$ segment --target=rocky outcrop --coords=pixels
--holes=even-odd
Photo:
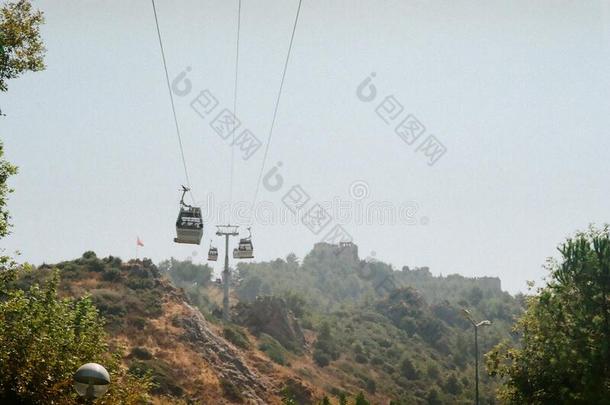
[[[179,318],[175,320],[175,324],[184,330],[182,339],[190,344],[193,350],[201,354],[215,371],[221,381],[226,380],[231,382],[240,392],[246,403],[259,404],[268,404],[267,398],[276,390],[268,380],[249,367],[241,356],[239,352],[209,328],[208,322],[197,309],[191,307],[185,303],[188,312]]]
[[[282,298],[271,296],[259,297],[253,302],[248,304],[240,303],[235,308],[235,315],[234,320],[238,323],[248,328],[253,334],[258,335],[262,333],[268,334],[274,338],[287,349],[297,351],[303,348],[305,344],[305,338],[298,322]]]

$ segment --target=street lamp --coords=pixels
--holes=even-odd
[[[473,326],[475,331],[475,381],[476,401],[476,405],[479,405],[479,385],[478,362],[479,355],[478,344],[478,328],[482,326],[487,326],[491,325],[491,321],[487,320],[484,320],[477,323],[473,318],[471,313],[468,309],[463,309],[463,313]]]
[[[88,401],[92,402],[105,394],[109,387],[110,381],[110,375],[104,367],[96,363],[87,363],[79,368],[74,375],[73,382],[74,387],[79,395]]]

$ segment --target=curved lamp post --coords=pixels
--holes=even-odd
[[[487,326],[491,325],[491,321],[487,320],[484,320],[477,323],[473,318],[471,313],[468,309],[463,309],[463,313],[473,326],[475,331],[475,377],[476,405],[479,405],[479,385],[478,362],[479,355],[478,344],[478,328],[482,326]]]
[[[79,368],[74,375],[73,382],[74,387],[79,395],[88,401],[92,402],[105,394],[109,387],[110,381],[110,376],[107,370],[99,364],[95,363],[87,363]]]

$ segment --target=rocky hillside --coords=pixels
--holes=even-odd
[[[240,263],[232,281],[234,294],[236,327],[243,327],[257,340],[253,341],[271,360],[282,365],[331,398],[338,399],[343,394],[354,397],[361,392],[374,404],[471,403],[474,386],[474,367],[473,333],[470,325],[461,311],[468,308],[477,319],[490,319],[493,325],[481,331],[480,348],[483,354],[502,339],[511,339],[510,329],[514,319],[523,310],[521,301],[502,291],[499,278],[467,278],[457,275],[433,276],[428,268],[403,268],[399,271],[380,261],[360,258],[355,244],[339,246],[320,243],[302,260],[291,254],[285,258],[261,263]],[[204,313],[219,317],[220,299],[220,285],[202,280],[194,280],[194,274],[203,274],[210,270],[206,266],[174,261],[160,265],[175,284],[183,286],[190,299]],[[481,387],[483,403],[494,403],[496,383],[482,372]]]
[[[206,319],[198,309],[193,307],[182,290],[171,285],[170,281],[162,277],[157,267],[149,260],[122,263],[120,259],[112,257],[99,259],[90,251],[77,260],[41,266],[24,283],[39,281],[50,275],[52,268],[60,268],[62,293],[71,296],[90,295],[107,322],[107,330],[111,333],[113,346],[124,353],[123,359],[133,374],[151,372],[156,386],[153,391],[156,403],[231,404],[235,403],[268,404],[281,404],[281,391],[287,387],[295,387],[308,394],[308,399],[313,400],[315,389],[307,386],[300,377],[272,361],[254,345],[248,344],[239,346],[230,329]],[[245,342],[256,339],[240,328],[238,332]]]
[[[355,245],[338,246],[319,244],[301,261],[293,255],[269,262],[240,264],[232,280],[232,322],[222,322],[220,314],[222,285],[211,280],[212,271],[207,265],[169,260],[157,266],[149,260],[123,262],[116,257],[99,258],[89,251],[79,259],[40,267],[20,282],[28,283],[47,277],[53,268],[60,269],[62,294],[77,297],[89,294],[105,320],[114,348],[120,351],[124,362],[135,375],[152,374],[155,385],[153,391],[155,403],[236,404],[295,404],[340,403],[346,397],[351,405],[358,395],[361,404],[440,404],[470,404],[473,390],[472,332],[461,314],[461,308],[468,308],[478,317],[491,319],[495,324],[481,334],[482,352],[509,335],[509,325],[521,307],[519,301],[500,290],[499,279],[469,279],[459,276],[435,277],[425,268],[396,270],[381,262],[360,259]],[[484,403],[493,403],[495,384],[482,373],[481,391]]]

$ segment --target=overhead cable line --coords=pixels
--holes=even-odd
[[[290,58],[297,25],[301,8],[302,0],[299,0],[298,6],[293,26],[289,45],[284,65],[281,81],[276,100],[272,119],[264,151],[264,153],[254,195],[252,202],[252,208],[251,221],[254,210],[254,206],[256,203],[265,166],[276,120],[286,74]]]
[[[191,198],[195,203],[195,198],[193,194],[186,160],[182,141],[181,134],[176,112],[175,104],[172,91],[168,72],[166,59],[163,44],[162,38],[159,26],[158,17],[154,0],[151,0],[155,21],[158,38],[162,59],[166,80],[173,116],[179,147],[187,185]]]
[[[235,71],[234,88],[233,109],[233,113],[236,118],[237,116],[237,105],[238,83],[239,57],[239,53],[240,33],[241,9],[242,1],[238,0],[237,32],[236,41]],[[235,138],[235,130],[232,135],[233,140],[231,148],[230,176],[230,188],[229,199],[230,207],[232,204],[233,190],[234,168],[234,160]]]

